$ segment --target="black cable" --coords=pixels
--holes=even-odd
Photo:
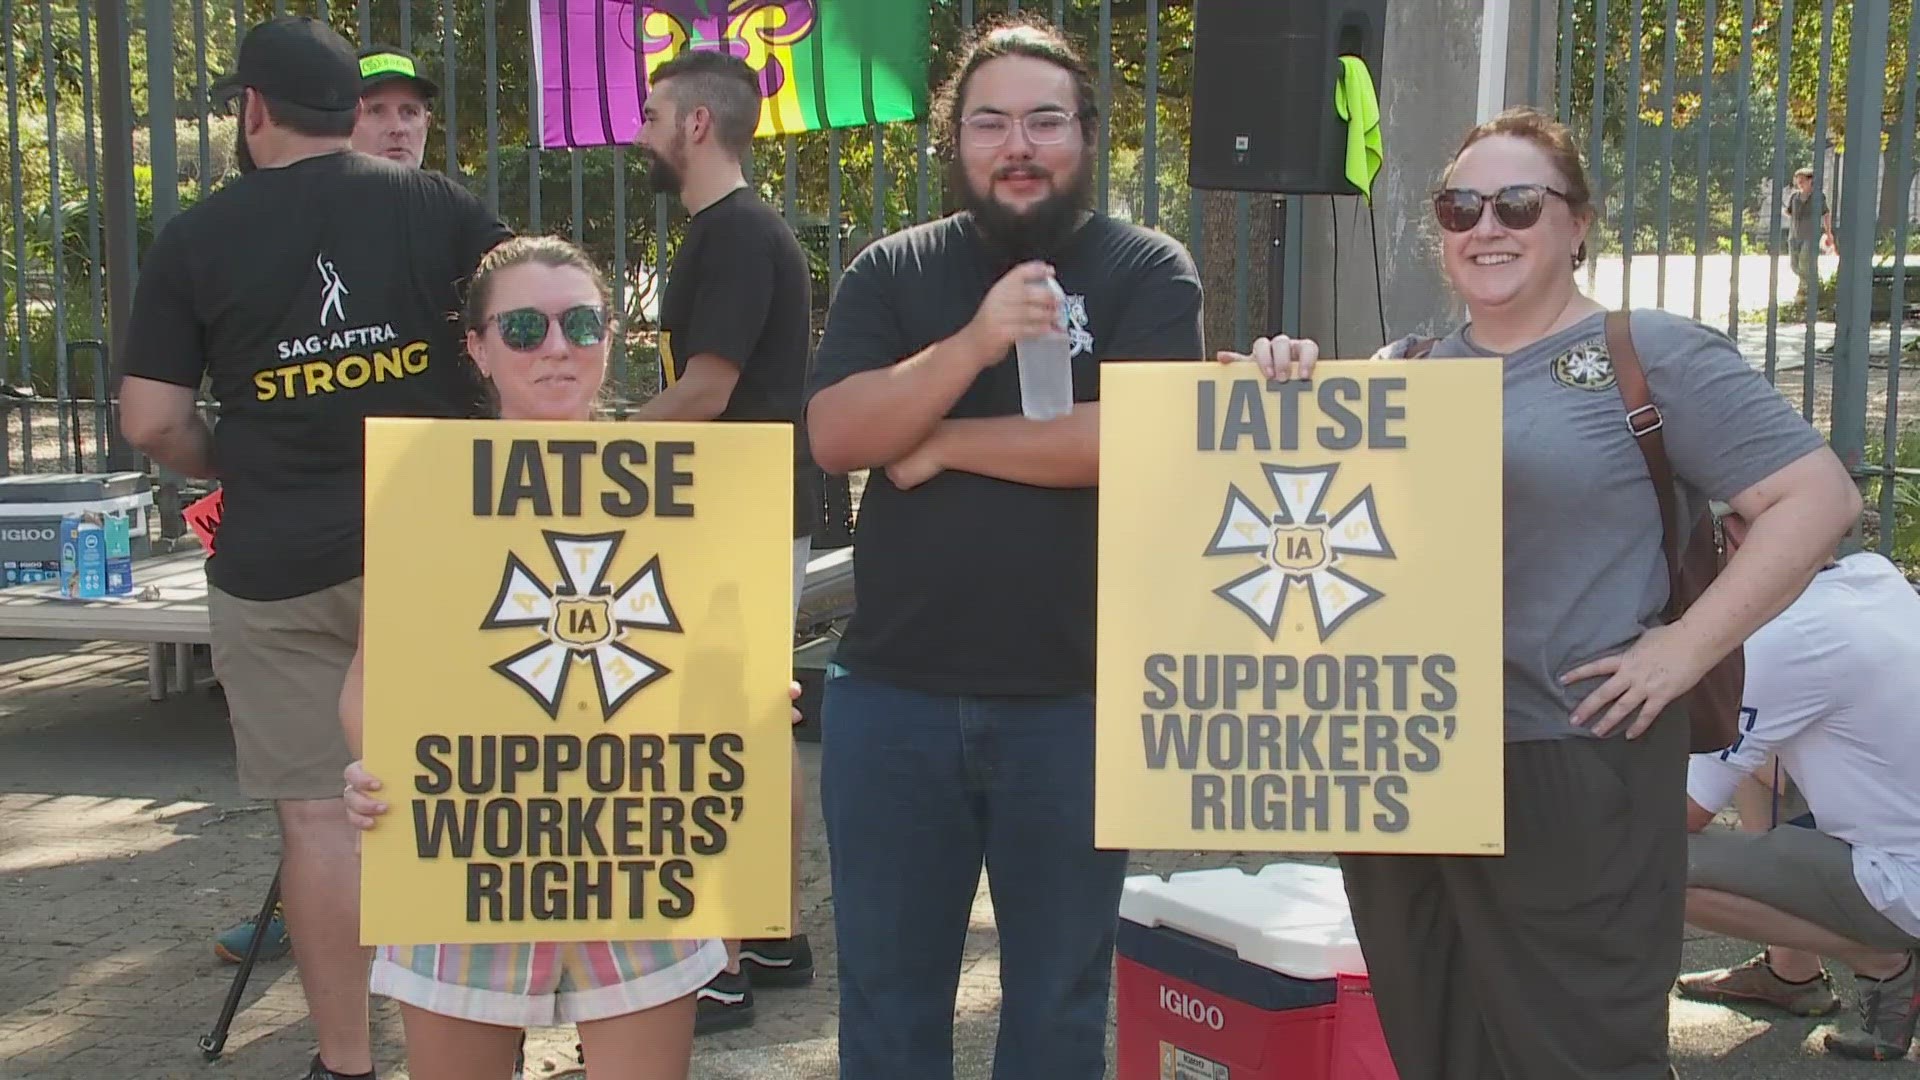
[[[1384,292],[1377,233],[1377,209],[1369,203],[1370,238],[1372,242],[1376,290],[1376,304],[1379,320],[1380,333],[1383,347],[1387,342],[1387,333],[1384,317]]]

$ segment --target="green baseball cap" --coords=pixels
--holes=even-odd
[[[414,57],[404,51],[384,46],[374,46],[360,52],[358,61],[363,94],[374,87],[398,79],[410,80],[418,85],[422,93],[429,99],[436,97],[439,91],[437,84],[425,75]]]

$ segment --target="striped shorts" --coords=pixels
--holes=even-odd
[[[551,1026],[605,1019],[650,1009],[694,993],[726,967],[726,952],[721,940],[685,941],[613,941],[459,945],[380,946],[375,952],[370,989],[375,993],[433,1013],[482,1023],[514,1027]]]

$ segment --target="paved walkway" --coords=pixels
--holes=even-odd
[[[221,1061],[205,1064],[195,1044],[215,1019],[234,969],[212,956],[212,935],[256,909],[276,862],[271,814],[240,799],[234,787],[223,699],[208,690],[156,704],[145,700],[143,655],[125,646],[95,645],[72,651],[30,643],[0,642],[0,1080],[195,1080],[208,1077],[287,1078],[303,1075],[312,1040],[290,960],[257,968]],[[692,1075],[701,1080],[827,1080],[835,1075],[833,941],[822,831],[814,815],[806,836],[803,915],[823,970],[811,988],[763,994],[755,1027],[701,1041]],[[1683,1077],[1806,1080],[1866,1074],[1819,1056],[1817,1024],[1681,1003],[1674,1010],[1673,1042]],[[996,937],[984,888],[976,901],[957,1005],[957,1077],[988,1078],[998,1002]],[[391,1004],[376,1002],[375,1025],[383,1077],[405,1080],[400,1024]],[[1256,867],[1275,857],[1157,853],[1135,861],[1138,869],[1165,872],[1229,862]],[[571,1055],[571,1031],[536,1031],[531,1077],[548,1076]],[[1744,945],[1696,935],[1686,948],[1690,966],[1718,965],[1745,955]],[[810,772],[817,776],[817,746],[802,744]]]

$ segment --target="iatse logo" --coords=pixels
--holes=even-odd
[[[43,541],[53,541],[56,537],[55,529],[51,528],[0,527],[0,541],[22,542]]]
[[[1159,993],[1160,1006],[1165,1010],[1197,1024],[1202,1024],[1215,1031],[1223,1030],[1225,1017],[1219,1006],[1207,1004],[1194,997],[1162,984]]]

